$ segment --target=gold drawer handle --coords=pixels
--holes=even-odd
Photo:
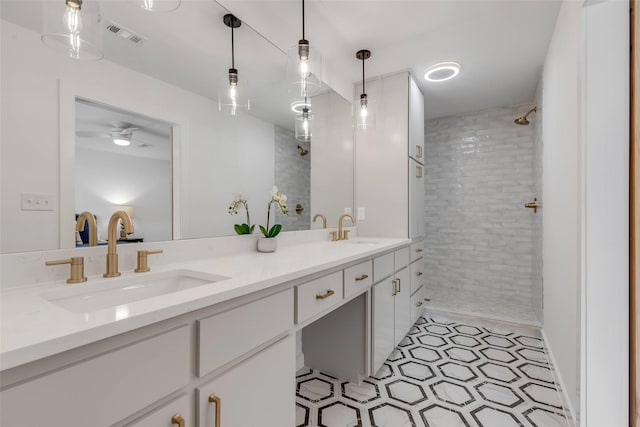
[[[369,276],[366,274],[362,274],[362,275],[355,278],[356,281],[361,281],[367,279]]]
[[[325,294],[316,294],[316,299],[318,300],[322,300],[327,298],[335,294],[335,291],[334,291],[330,289],[328,290],[327,290]]]
[[[416,275],[418,276],[422,276],[423,274],[423,272],[417,272]]]
[[[171,419],[171,423],[175,425],[178,425],[178,427],[185,427],[185,421],[183,417],[178,413],[177,412]]]
[[[421,307],[423,304],[423,302],[421,301],[417,303],[417,307]]]
[[[423,252],[423,249],[419,248],[418,249],[417,247],[416,252],[419,253]]]
[[[211,394],[208,398],[209,403],[214,403],[216,404],[215,413],[215,427],[219,427],[221,426],[220,421],[221,423],[221,399],[217,396],[215,394]]]

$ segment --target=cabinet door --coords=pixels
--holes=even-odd
[[[394,298],[395,325],[394,330],[394,348],[408,332],[411,326],[411,309],[410,286],[410,281],[409,268],[406,267],[396,273],[396,280],[399,281],[397,285],[398,290]]]
[[[410,75],[409,78],[409,156],[421,163],[424,164],[424,98],[419,88]]]
[[[391,353],[395,347],[394,334],[395,329],[394,324],[394,305],[395,283],[393,277],[389,277],[372,287],[372,348],[372,373],[377,372],[387,358]]]
[[[247,427],[251,426],[272,427],[295,426],[295,381],[291,380],[295,377],[295,344],[292,335],[286,337],[244,361],[197,389],[198,427]]]
[[[409,192],[410,196],[409,205],[409,234],[412,239],[418,238],[424,236],[424,194],[425,190],[424,185],[424,166],[411,159],[409,161]]]

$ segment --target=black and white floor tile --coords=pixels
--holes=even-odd
[[[377,373],[360,384],[346,382],[332,376],[305,368],[297,373],[296,426],[301,427],[448,427],[564,427],[568,426],[541,336],[535,329],[520,330],[516,326],[494,322],[481,326],[481,322],[444,314],[424,313]]]

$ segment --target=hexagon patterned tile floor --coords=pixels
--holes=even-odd
[[[305,368],[298,373],[297,386],[296,423],[298,427],[429,427],[568,427],[550,363],[546,355],[543,341],[538,330],[505,323],[468,318],[440,312],[425,312],[378,372],[360,384],[346,382],[324,373]]]

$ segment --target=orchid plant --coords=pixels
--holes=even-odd
[[[231,215],[235,215],[238,214],[239,209],[243,207],[245,210],[247,219],[246,223],[240,224],[234,224],[234,229],[238,235],[250,234],[253,232],[255,225],[251,225],[248,205],[247,200],[244,196],[240,195],[236,195],[232,201],[228,209],[228,213]]]
[[[276,186],[273,187],[272,197],[268,204],[267,211],[267,219],[266,228],[260,225],[260,229],[263,234],[266,238],[273,238],[277,236],[282,229],[282,224],[275,224],[269,229],[271,206],[274,204],[276,204],[281,213],[288,216],[288,209],[286,204],[287,196],[279,192]]]

